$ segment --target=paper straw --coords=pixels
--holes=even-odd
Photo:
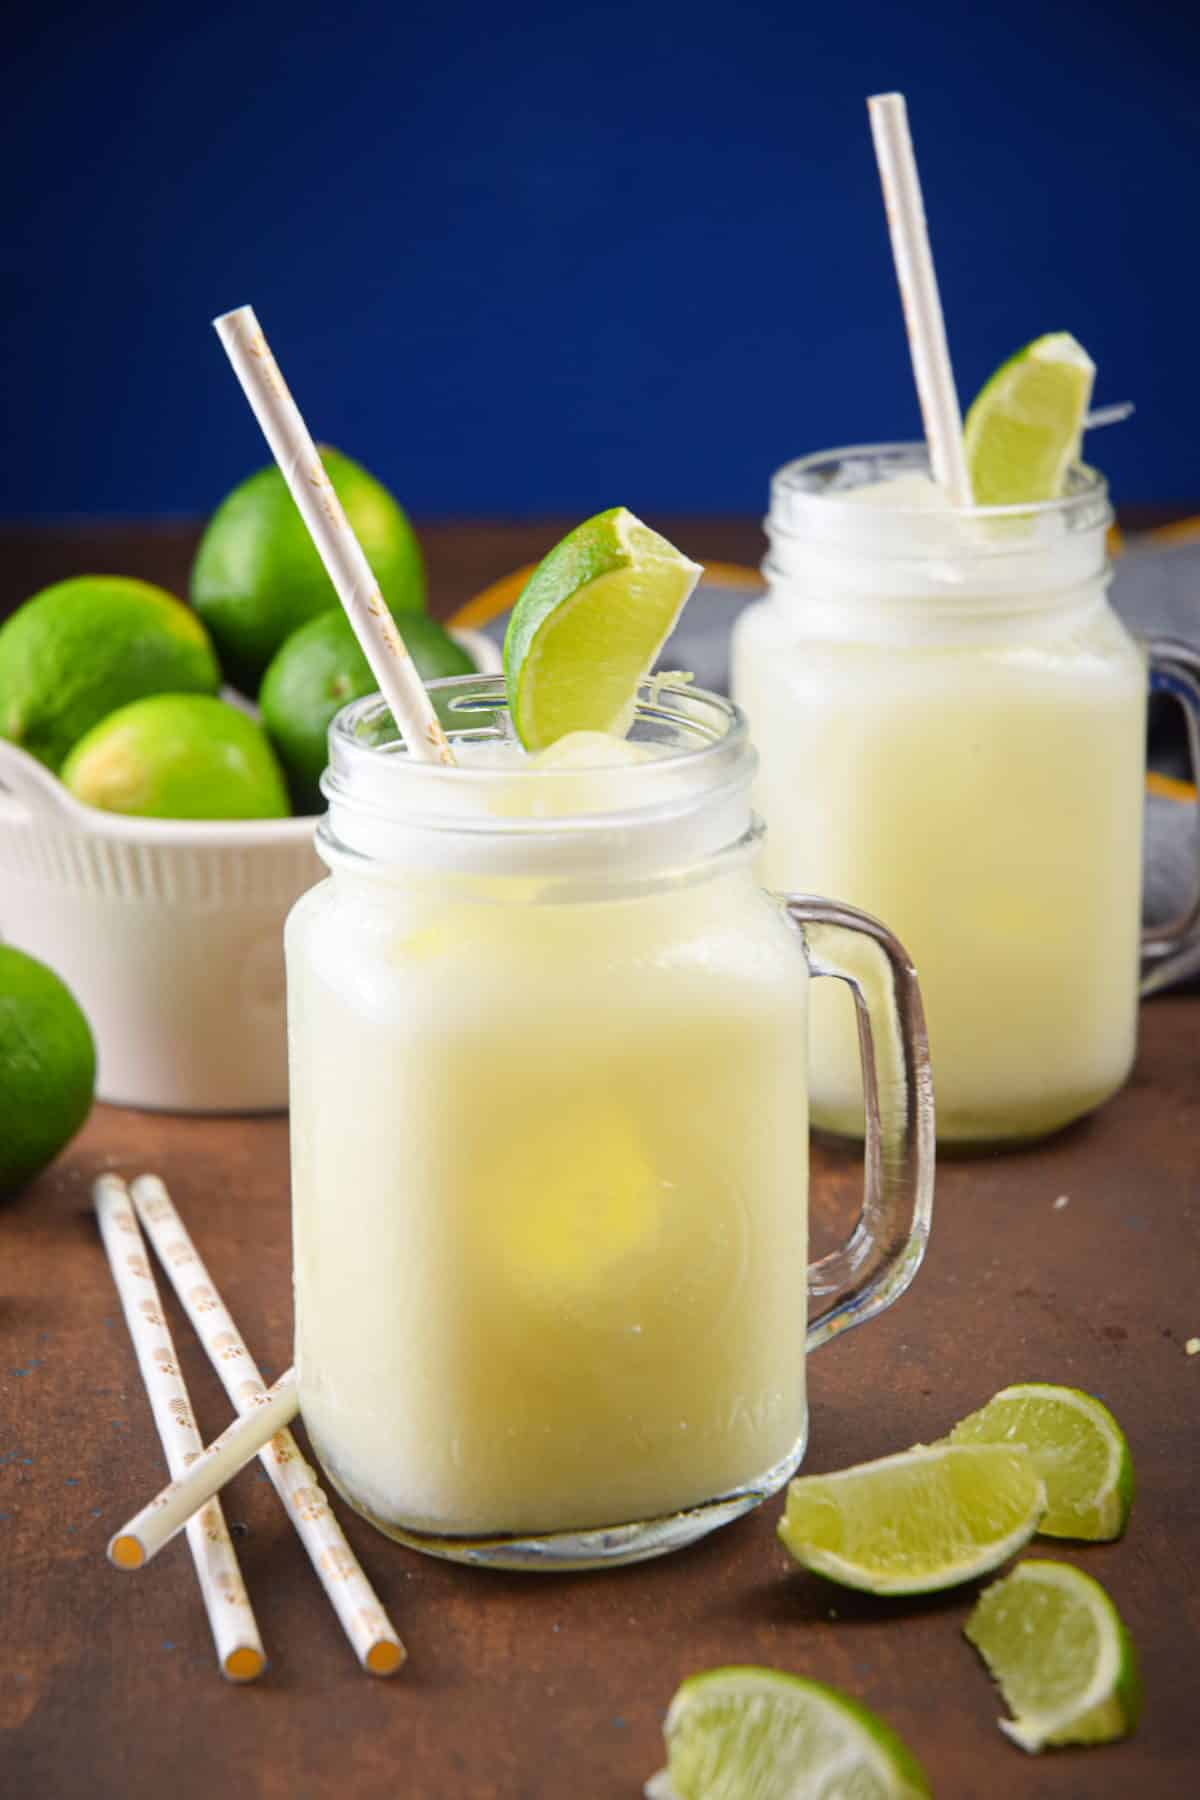
[[[446,736],[302,418],[250,306],[242,306],[212,321],[228,356],[409,751],[414,758],[453,765],[454,758]]]
[[[290,1430],[279,1432],[258,1456],[289,1516],[362,1666],[375,1675],[391,1675],[403,1664],[407,1653],[344,1535],[318,1482],[318,1475],[306,1461]],[[262,1377],[160,1178],[143,1174],[130,1186],[137,1214],[235,1408],[244,1414],[264,1390]]]
[[[93,1197],[100,1230],[168,1466],[173,1475],[182,1475],[203,1448],[148,1260],[124,1183],[109,1173],[94,1183]],[[188,1541],[222,1673],[235,1683],[255,1680],[268,1664],[219,1501],[213,1499],[187,1521]]]
[[[872,96],[867,103],[915,380],[933,476],[955,506],[972,506],[973,496],[963,448],[962,422],[904,98],[899,92]]]
[[[109,1560],[121,1570],[138,1570],[154,1557],[203,1505],[257,1455],[264,1445],[296,1416],[298,1409],[294,1369],[289,1369],[271,1389],[251,1400],[251,1410],[241,1416],[205,1450],[197,1441],[198,1454],[176,1480],[172,1481],[112,1537],[108,1549]]]

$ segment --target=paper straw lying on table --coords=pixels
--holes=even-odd
[[[268,345],[252,307],[242,306],[213,320],[213,324],[332,583],[410,754],[413,758],[452,765],[455,760],[444,731],[321,460],[316,447]]]
[[[109,1560],[118,1568],[131,1571],[143,1567],[188,1523],[192,1516],[261,1451],[264,1445],[296,1416],[298,1409],[294,1369],[289,1369],[271,1388],[251,1403],[252,1409],[241,1416],[207,1448],[199,1447],[199,1452],[177,1479],[173,1480],[114,1535],[108,1547]]]
[[[171,1474],[180,1476],[203,1448],[147,1257],[124,1183],[112,1175],[103,1175],[94,1184],[93,1195],[100,1231]],[[219,1501],[212,1499],[187,1524],[188,1541],[222,1671],[232,1682],[252,1681],[265,1670],[267,1660]]]
[[[290,1430],[284,1429],[259,1452],[260,1460],[287,1512],[362,1666],[375,1675],[392,1675],[405,1661],[405,1649],[348,1543],[318,1483],[318,1475],[305,1460]],[[248,1413],[265,1389],[261,1375],[161,1180],[146,1174],[133,1181],[131,1191],[138,1216],[236,1410]]]
[[[965,457],[961,416],[904,97],[897,92],[869,97],[867,106],[884,198],[888,226],[933,477],[956,506],[972,506],[973,495]]]

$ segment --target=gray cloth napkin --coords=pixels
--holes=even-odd
[[[1114,606],[1132,632],[1141,638],[1168,637],[1177,639],[1200,651],[1200,544],[1159,545],[1134,543],[1116,562],[1112,593]],[[1195,806],[1150,794],[1147,805],[1144,901],[1144,922],[1156,925],[1176,917],[1188,907],[1196,894],[1200,861],[1200,817]],[[1153,761],[1162,760],[1171,775],[1187,772],[1186,738],[1178,708],[1157,704]],[[1150,961],[1145,972],[1144,991],[1152,992],[1200,977],[1200,939],[1200,934],[1160,968]]]

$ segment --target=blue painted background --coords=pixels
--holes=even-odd
[[[907,90],[963,402],[1012,348],[1045,329],[1072,328],[1100,363],[1099,399],[1135,398],[1138,418],[1091,443],[1124,500],[1196,498],[1199,82],[1197,8],[1154,0],[782,3],[571,4],[270,0],[192,8],[128,4],[82,10],[50,2],[11,25],[4,142],[10,215],[3,237],[4,372],[10,420],[0,488],[2,515],[198,513],[265,455],[207,321],[215,312],[252,300],[317,434],[367,461],[418,515],[580,513],[621,500],[643,512],[757,510],[772,466],[809,448],[917,431],[917,421],[863,104],[868,91]]]

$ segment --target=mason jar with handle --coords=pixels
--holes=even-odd
[[[763,859],[768,884],[827,892],[888,920],[912,954],[921,979],[938,1088],[939,1141],[966,1146],[1035,1140],[1098,1107],[1126,1081],[1135,1048],[1140,963],[1157,983],[1195,937],[1198,906],[1142,939],[1140,913],[1148,676],[1185,704],[1195,754],[1200,713],[1199,659],[1186,645],[1136,643],[1109,605],[1105,540],[1112,516],[1102,476],[1077,467],[1062,498],[1039,505],[955,510],[929,481],[925,446],[894,444],[823,453],[785,466],[774,478],[768,522],[767,598],[740,617],[733,642],[733,693],[748,715],[761,760],[755,800],[769,827]],[[822,991],[813,997],[813,1123],[855,1136],[862,1102],[853,1011]]]
[[[721,698],[688,688],[643,687],[631,738],[578,761],[568,747],[529,759],[512,740],[501,681],[474,676],[434,685],[458,758],[453,769],[410,761],[378,699],[354,704],[334,721],[319,848],[330,875],[292,910],[287,929],[297,1366],[302,1413],[317,1454],[338,1491],[387,1534],[436,1555],[523,1569],[637,1561],[689,1542],[777,1491],[800,1463],[807,1437],[805,1351],[890,1306],[915,1276],[928,1236],[933,1183],[933,1104],[920,998],[907,956],[884,925],[831,901],[765,895],[753,873],[760,832],[748,799],[755,761],[741,714]],[[808,1268],[808,993],[811,975],[847,983],[859,1018],[866,1095],[864,1208],[848,1245]]]

